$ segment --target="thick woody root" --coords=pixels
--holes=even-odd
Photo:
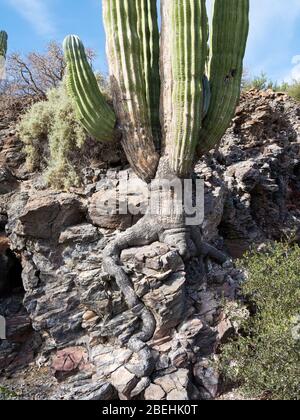
[[[136,225],[120,234],[105,248],[103,256],[103,267],[106,272],[115,278],[117,285],[122,293],[129,308],[141,319],[142,325],[141,331],[131,337],[127,345],[134,353],[137,353],[140,359],[140,363],[136,366],[129,365],[127,368],[138,377],[150,376],[154,369],[154,362],[149,348],[146,343],[151,339],[155,331],[156,323],[154,316],[146,307],[135,292],[131,282],[122,265],[120,260],[121,252],[126,249],[132,247],[148,245],[158,239],[158,227],[146,217],[139,221]]]
[[[133,247],[143,246],[148,245],[158,240],[172,247],[176,248],[184,260],[197,255],[204,257],[209,257],[220,263],[224,263],[227,259],[225,255],[211,246],[201,241],[201,232],[199,228],[195,227],[191,229],[183,226],[180,222],[165,223],[147,215],[131,228],[117,235],[115,239],[108,244],[104,251],[103,258],[103,268],[109,275],[115,278],[116,283],[123,295],[128,306],[136,316],[140,318],[142,327],[140,331],[131,337],[127,344],[128,348],[138,355],[139,359],[139,363],[135,365],[127,365],[127,369],[138,377],[150,376],[154,370],[155,366],[151,351],[147,343],[153,337],[156,327],[155,317],[138,296],[135,291],[131,281],[122,265],[120,257],[123,250]]]

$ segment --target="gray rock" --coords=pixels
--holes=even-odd
[[[164,399],[166,395],[165,391],[159,385],[155,384],[151,384],[145,391],[145,392],[144,396],[145,400],[152,400],[159,401]]]
[[[203,400],[204,399],[214,399],[217,397],[219,388],[219,375],[217,371],[213,367],[209,366],[209,362],[207,360],[203,360],[194,366],[193,372],[197,383],[200,387]]]
[[[119,398],[124,400],[125,399],[129,399],[131,395],[131,393],[136,387],[139,381],[139,379],[133,374],[128,371],[125,367],[122,367],[112,373],[110,381],[117,390],[119,394]]]
[[[62,193],[60,194],[53,193],[51,194],[42,192],[36,194],[33,198],[29,200],[19,217],[19,219],[22,225],[22,234],[25,236],[40,239],[48,239],[55,240],[66,227],[80,223],[83,219],[83,209],[82,204],[74,195]]]
[[[207,363],[221,343],[238,330],[238,326],[230,314],[221,312],[220,305],[223,295],[232,302],[236,297],[237,285],[244,280],[246,274],[234,268],[232,262],[221,267],[207,260],[202,263],[197,259],[184,264],[177,251],[161,243],[155,243],[150,246],[126,250],[122,254],[122,260],[138,296],[154,314],[158,326],[150,344],[156,367],[151,378],[138,379],[124,367],[136,357],[126,346],[129,338],[140,329],[139,314],[129,310],[114,280],[102,270],[102,251],[116,233],[114,229],[122,229],[132,225],[141,215],[122,217],[113,211],[109,215],[101,214],[101,204],[112,197],[114,188],[119,186],[118,172],[112,169],[106,172],[101,165],[88,165],[84,171],[85,187],[72,193],[56,193],[47,189],[39,174],[27,174],[23,167],[24,159],[18,139],[1,121],[0,134],[0,166],[4,168],[0,191],[0,230],[5,228],[10,240],[12,250],[20,254],[23,268],[22,277],[25,290],[24,307],[20,301],[11,304],[0,302],[0,308],[10,320],[10,341],[0,343],[0,364],[8,364],[13,386],[19,389],[23,397],[41,399],[109,399],[118,397],[122,399],[159,397],[168,400],[200,398],[205,399],[216,399],[219,380],[218,375]],[[202,229],[204,238],[215,243],[220,249],[226,247],[233,257],[240,256],[250,245],[266,243],[300,226],[299,200],[300,180],[299,106],[278,94],[252,91],[243,97],[232,125],[215,153],[204,158],[196,168],[197,175],[205,180],[205,220]],[[49,363],[57,352],[72,347],[83,348],[86,359],[85,369],[75,369],[58,383],[49,371]],[[130,182],[129,200],[133,208],[145,202],[145,193],[137,194],[138,182],[134,177]],[[11,388],[10,380],[2,375],[0,383]],[[34,359],[36,353],[38,365],[23,367]]]
[[[88,224],[82,224],[80,225],[72,226],[64,230],[60,235],[59,239],[59,243],[64,244],[71,242],[95,242],[100,236],[98,231],[97,228],[92,225]]]

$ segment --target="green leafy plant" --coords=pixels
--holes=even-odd
[[[300,319],[299,315],[300,287],[300,248],[296,245],[292,247],[286,243],[279,243],[274,245],[270,245],[265,252],[255,253],[249,253],[238,265],[247,270],[248,280],[242,285],[242,292],[249,300],[252,316],[243,322],[240,337],[232,341],[224,347],[221,358],[222,369],[225,377],[240,385],[247,396],[270,399],[299,400],[300,351]]]

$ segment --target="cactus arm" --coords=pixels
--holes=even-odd
[[[155,174],[159,157],[155,150],[154,142],[147,100],[146,82],[144,77],[145,71],[143,42],[138,30],[142,26],[138,23],[142,19],[148,19],[149,15],[141,16],[148,11],[137,7],[136,1],[130,0],[102,0],[103,12],[107,43],[107,53],[114,99],[114,105],[123,134],[122,142],[125,153],[132,167],[138,176],[147,181],[153,178]]]
[[[200,156],[212,149],[221,139],[229,125],[234,114],[237,103],[240,96],[240,91],[243,68],[243,62],[248,34],[249,26],[249,0],[215,0],[212,26],[211,47],[211,51],[209,75],[211,90],[211,99],[209,109],[203,124],[199,140],[198,153]]]
[[[7,50],[7,46],[8,36],[6,32],[4,31],[0,31],[0,56],[6,59]]]
[[[7,51],[7,46],[8,36],[6,32],[4,31],[0,31],[0,80],[2,80],[5,76],[5,63]]]
[[[79,121],[92,137],[104,142],[112,141],[114,138],[114,130],[116,122],[116,118],[114,113],[107,103],[99,88],[97,81],[88,61],[85,52],[84,46],[78,37],[71,35],[64,40],[64,47],[65,57],[67,64],[67,75],[66,80],[68,93],[75,103]]]
[[[169,158],[171,169],[178,175],[183,176],[189,173],[193,163],[202,123],[203,105],[204,98],[203,89],[203,78],[207,56],[208,25],[205,0],[164,0],[163,7],[170,9],[167,14],[172,20],[171,25],[164,21],[163,26],[168,26],[171,51],[172,83],[172,114],[170,125],[167,129],[166,137],[166,152]],[[164,48],[168,48],[167,43]]]
[[[156,0],[136,0],[138,24],[138,34],[142,44],[142,63],[145,83],[146,95],[146,99],[148,108],[149,116],[151,122],[152,132],[155,144],[158,151],[160,150],[161,133],[159,117],[160,89],[159,58],[159,30],[158,25],[157,2]]]

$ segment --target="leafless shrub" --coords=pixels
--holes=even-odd
[[[14,53],[9,56],[7,62],[7,69],[6,71],[8,79],[6,83],[0,89],[0,93],[7,93],[8,88],[10,90],[9,94],[12,95],[31,97],[34,101],[47,100],[47,91],[58,87],[64,76],[66,67],[62,48],[57,42],[53,41],[47,45],[45,52],[31,52],[25,56],[18,53]],[[87,56],[92,65],[95,56],[93,50],[87,49]]]

